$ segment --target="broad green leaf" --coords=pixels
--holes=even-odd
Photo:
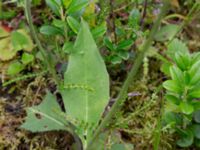
[[[122,58],[116,55],[114,55],[110,57],[110,60],[112,64],[117,65],[115,64],[120,64],[122,62]]]
[[[49,25],[43,25],[40,29],[40,33],[44,34],[45,35],[63,35],[63,30],[57,27]]]
[[[200,98],[200,86],[198,86],[200,85],[196,86],[188,91],[188,96],[194,98]]]
[[[124,28],[116,27],[116,31],[115,31],[117,36],[121,37],[125,35],[126,35],[126,30],[125,32]],[[133,34],[135,34],[134,32]],[[132,36],[132,38],[133,38],[133,37]]]
[[[166,124],[175,124],[180,125],[182,123],[182,119],[180,114],[173,112],[165,112],[165,115],[164,113],[163,118]]]
[[[193,141],[194,141],[194,137],[192,131],[189,130],[185,131],[183,135],[182,134],[180,138],[182,138],[177,141],[177,145],[181,147],[190,147],[188,146],[192,145]]]
[[[16,10],[11,10],[5,11],[4,9],[3,13],[0,13],[0,20],[6,20],[11,19],[15,17],[17,15]]]
[[[84,17],[82,18],[85,18],[88,22],[89,26],[93,26],[92,27],[96,26],[96,21],[94,20],[97,20],[96,15],[96,2],[98,1],[94,0],[93,1],[89,1],[89,4],[84,8],[84,12],[82,16]]]
[[[43,0],[32,0],[33,5],[36,6],[41,5],[41,1]]]
[[[184,74],[184,81],[185,85],[189,85],[190,83],[190,79],[191,81],[190,75],[188,71],[185,71]]]
[[[200,148],[200,139],[196,139],[196,137],[194,143],[197,148]]]
[[[200,139],[200,125],[198,124],[193,124],[192,127],[193,134],[194,134],[196,138]]]
[[[96,27],[92,30],[92,34],[95,40],[96,39],[99,37],[103,37],[103,36],[106,32],[106,28],[107,30],[106,25],[105,23],[102,24]]]
[[[182,53],[189,53],[189,51],[186,45],[186,44],[181,41],[177,39],[174,39],[168,46],[167,54],[174,60],[175,57],[174,54],[179,52]]]
[[[200,101],[197,99],[193,99],[191,102],[192,106],[193,104],[194,110],[195,111],[196,111],[200,110]]]
[[[101,118],[101,116],[109,99],[109,77],[103,60],[99,52],[92,35],[86,22],[82,20],[80,29],[73,49],[73,53],[70,54],[69,59],[68,68],[64,76],[64,90],[62,90],[62,94],[65,107],[68,115],[87,125],[85,128],[82,128],[82,131],[79,133],[85,146],[86,146],[96,126]]]
[[[24,69],[24,65],[17,61],[12,63],[11,63],[8,68],[7,73],[9,75],[15,75],[22,71]]]
[[[116,143],[118,144],[113,144],[110,150],[132,150],[133,148],[133,146],[129,144],[128,144]]]
[[[127,49],[131,47],[133,43],[133,41],[131,38],[130,40],[126,40],[122,41],[117,45],[117,49],[119,50],[123,49]]]
[[[172,92],[178,93],[182,93],[183,89],[178,85],[176,81],[172,80],[168,80],[164,82],[163,85],[164,88]]]
[[[200,123],[200,110],[196,111],[195,111],[193,115],[194,120],[198,123]]]
[[[16,31],[15,31],[11,33],[11,39],[13,46],[13,47],[16,51],[20,50],[24,50],[29,52],[32,51],[33,47],[34,49],[34,45],[32,41],[32,40],[25,30],[21,29]]]
[[[60,7],[61,7],[57,1],[55,0],[45,0],[47,4],[58,17],[60,14]]]
[[[53,19],[52,26],[56,27],[60,29],[64,29],[64,27],[66,23],[66,22],[59,19]]]
[[[194,64],[192,66],[189,71],[191,81],[190,82],[191,86],[192,85],[196,83],[200,80],[200,60],[198,61]]]
[[[122,50],[118,52],[117,51],[117,55],[123,59],[126,60],[128,60],[129,56],[129,52],[127,51]]]
[[[31,51],[34,47],[34,45],[29,35],[22,29],[20,30],[14,31],[10,34],[7,34],[2,32],[2,35],[5,35],[6,37],[0,40],[0,60],[5,61],[12,59],[16,54],[18,50]]]
[[[139,27],[140,17],[141,19],[140,11],[139,10],[134,8],[130,13],[129,16],[129,20],[128,21],[129,25],[135,29],[137,29]]]
[[[5,38],[4,38],[0,40],[0,60],[5,61],[7,61],[11,59],[16,55],[17,51],[15,50],[14,49],[12,44],[11,43],[11,38],[9,37]]]
[[[94,15],[96,8],[95,4],[96,6],[95,1],[95,0],[94,1],[90,1],[86,8],[85,8],[83,16],[87,18],[91,18],[91,16],[95,16]]]
[[[196,63],[196,62],[200,60],[200,52],[195,52],[193,53],[192,54],[192,64],[191,62],[192,65]]]
[[[114,51],[115,50],[115,46],[108,37],[105,37],[104,39],[104,43],[109,50]]]
[[[73,0],[62,0],[65,7],[66,8],[68,8],[70,4],[72,1]]]
[[[69,6],[67,10],[68,14],[71,14],[79,11],[86,7],[88,4],[89,3],[88,0],[72,0],[72,1]]]
[[[56,100],[56,97],[49,92],[48,92],[45,97],[41,104],[40,104],[37,106],[35,106],[27,108],[26,113],[27,111],[27,116],[25,121],[26,122],[22,124],[21,128],[23,128],[29,130],[33,132],[39,132],[55,130],[66,130],[67,128],[67,121],[63,115],[60,115],[62,112]]]
[[[72,51],[73,53],[73,43],[71,42],[66,42],[65,44],[64,42],[63,48],[62,48],[65,53],[70,54]]]
[[[180,85],[184,84],[184,75],[182,71],[177,67],[176,66],[172,66],[171,68],[170,66],[170,74],[173,80],[176,81],[178,81],[176,82]]]
[[[170,112],[175,112],[180,111],[179,105],[177,105],[169,101],[167,101],[166,100],[165,111]]]
[[[22,54],[21,62],[25,65],[26,65],[33,61],[34,60],[34,56],[31,54],[25,52],[25,53]]]
[[[185,53],[180,52],[176,53],[175,54],[175,59],[174,59],[178,67],[182,70],[187,70],[190,66],[191,62],[191,58],[189,53]]]
[[[168,25],[161,27],[161,28],[157,33],[154,38],[155,38],[156,41],[162,41],[171,40],[177,32],[177,31],[179,27],[178,25],[168,24],[170,25]]]
[[[170,76],[170,67],[173,65],[169,63],[163,63],[161,66],[161,71],[166,75]]]
[[[108,131],[104,131],[103,133],[102,131],[96,140],[93,145],[90,149],[93,150],[93,149],[96,150],[101,150],[105,149],[105,145],[108,143],[106,143],[109,136],[109,132]]]
[[[168,102],[172,103],[176,105],[179,105],[181,100],[175,96],[173,95],[167,94],[165,97],[167,101],[170,101]]]
[[[183,111],[181,112],[188,115],[193,113],[194,112],[194,108],[193,105],[187,102],[181,102],[179,108],[180,106],[180,110]]]
[[[77,34],[80,28],[80,24],[79,23],[76,19],[71,16],[68,16],[67,19],[67,21],[69,25],[73,32]]]

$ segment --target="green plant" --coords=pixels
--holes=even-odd
[[[199,63],[200,65],[200,53],[193,53],[191,54],[185,44],[178,40],[179,39],[174,39],[168,46],[167,54],[171,59],[173,63],[171,64],[167,64],[164,70],[167,74],[169,74],[171,79],[168,80],[163,83],[163,87],[167,90],[165,96],[166,102],[166,106],[164,118],[165,123],[170,124],[172,129],[179,134],[180,139],[177,141],[177,145],[183,147],[187,147],[195,143],[198,147],[199,145],[198,143],[200,139],[199,136],[200,132],[199,131],[200,126],[199,121],[195,119],[199,113],[200,107],[200,103],[198,99],[200,96],[200,81],[199,83],[200,78],[199,73],[200,75]]]
[[[81,139],[86,149],[88,142],[90,139],[93,131],[96,127],[100,119],[105,107],[108,102],[109,98],[109,84],[108,75],[105,66],[94,41],[87,25],[84,21],[82,21],[80,30],[72,52],[69,59],[69,63],[68,68],[65,74],[64,80],[64,84],[61,90],[62,95],[66,111],[67,109],[66,115],[65,113],[66,118],[72,118],[75,120],[70,122],[75,126],[76,134],[78,134]],[[63,129],[67,129],[65,125],[65,119],[56,117],[56,114],[62,114],[58,104],[56,104],[56,99],[48,93],[46,99],[43,103],[36,107],[30,108],[28,110],[28,117],[26,123],[21,127],[28,129],[32,131],[45,131]],[[77,104],[81,104],[82,108],[77,107]],[[35,122],[34,128],[32,128],[32,122]],[[37,113],[42,117],[37,118]],[[53,97],[50,100],[49,97]],[[98,68],[98,70],[95,69]]]
[[[52,67],[50,62],[47,61],[47,67],[51,67],[51,74],[56,78],[58,89],[62,96],[66,112],[61,111],[60,107],[56,100],[55,96],[48,92],[44,100],[40,105],[27,108],[27,117],[25,122],[21,127],[34,132],[38,132],[56,130],[66,130],[72,133],[76,141],[76,149],[80,149],[82,143],[84,148],[84,149],[91,150],[96,149],[99,141],[105,140],[104,133],[102,133],[111,122],[114,117],[116,112],[120,109],[127,96],[127,91],[129,86],[133,81],[152,42],[155,34],[160,24],[161,20],[168,10],[168,1],[165,1],[162,11],[152,29],[149,36],[143,46],[120,92],[116,101],[111,109],[103,119],[102,115],[109,99],[109,79],[106,67],[97,47],[92,35],[86,22],[82,19],[75,44],[72,44],[75,46],[70,46],[71,50],[69,56],[69,64],[64,75],[64,82],[59,80]],[[47,54],[40,42],[33,26],[30,10],[30,1],[26,0],[25,10],[32,34],[40,51],[42,52],[44,59],[49,59]],[[56,15],[58,12],[57,5],[53,4],[52,7]],[[68,7],[68,13],[75,11],[76,6],[74,9]],[[118,146],[112,146],[114,147],[123,148],[122,144],[118,142]],[[73,1],[70,5],[74,6],[77,2]],[[53,2],[52,0],[47,2]],[[81,143],[79,140],[80,137]],[[67,39],[66,34],[65,37]]]
[[[4,62],[5,61],[9,61],[9,65],[7,69],[7,75],[13,76],[16,75],[26,68],[27,65],[34,61],[34,57],[31,53],[34,47],[34,45],[28,33],[23,29],[19,29],[15,31],[7,31],[5,28],[1,27],[0,28],[0,51],[1,55],[0,56],[0,60]],[[17,59],[14,59],[19,51],[22,51],[22,56]]]
[[[118,64],[122,62],[122,60],[127,60],[129,57],[129,52],[128,50],[132,45],[134,41],[133,39],[124,40],[120,42],[118,43],[120,44],[116,44],[112,43],[108,37],[104,38],[104,43],[106,47],[107,47],[111,54],[107,57],[107,60],[113,64]]]

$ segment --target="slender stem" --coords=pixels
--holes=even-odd
[[[181,32],[184,26],[188,24],[192,19],[193,18],[193,14],[197,11],[197,13],[200,9],[200,3],[198,2],[194,3],[194,4],[190,10],[188,14],[185,18],[184,20],[179,27],[176,33],[176,35],[175,33],[173,37],[167,44],[167,45],[172,42],[174,38],[175,38],[177,34]]]
[[[149,48],[150,47],[153,40],[154,36],[158,30],[160,24],[162,19],[164,17],[168,10],[169,6],[169,0],[165,0],[163,5],[162,10],[155,23],[150,33],[149,37],[146,41],[142,49],[142,50],[137,57],[133,66],[127,78],[124,83],[120,92],[115,103],[114,104],[111,108],[111,109],[102,121],[101,123],[95,132],[89,144],[87,149],[90,150],[96,140],[101,132],[105,129],[107,125],[108,125],[115,114],[121,107],[121,105],[125,100],[127,96],[127,92],[130,84],[132,84],[135,79],[137,72],[138,72],[141,65],[144,57]]]
[[[143,6],[144,10],[143,8],[143,12],[142,17],[140,23],[141,28],[142,30],[144,26],[145,16],[146,18],[147,5],[147,0],[145,0]]]
[[[115,13],[113,12],[114,6],[113,6],[115,2],[113,1],[115,0],[110,0],[110,14],[112,27],[112,31],[114,34],[114,42],[117,43],[117,37],[116,32],[115,29],[116,31],[115,18]]]
[[[56,81],[57,85],[59,85],[59,80],[57,74],[56,76],[56,72],[54,68],[54,67],[51,62],[50,55],[48,55],[42,46],[39,39],[38,38],[37,34],[34,27],[31,14],[31,3],[30,1],[32,0],[25,0],[25,8],[24,6],[26,16],[30,29],[30,31],[40,51],[44,60],[46,60],[45,62],[48,67],[48,68],[53,76],[55,81]]]
[[[185,20],[186,18],[186,17],[180,14],[171,14],[169,15],[164,18],[165,20],[173,18],[177,18]]]
[[[68,40],[68,36],[67,27],[65,16],[66,17],[65,13],[63,9],[63,7],[61,7],[60,10],[60,15],[61,19],[64,23],[64,34],[65,40]]]

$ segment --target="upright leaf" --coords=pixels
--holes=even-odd
[[[69,6],[67,10],[68,14],[71,14],[79,11],[86,7],[88,4],[89,3],[88,0],[72,0],[72,1]]]
[[[72,16],[68,16],[67,19],[67,21],[69,25],[73,32],[77,34],[80,27],[80,25],[78,21],[73,17]]]
[[[188,53],[189,51],[186,45],[186,44],[181,41],[177,39],[174,39],[168,46],[167,54],[174,60],[175,58],[174,54],[178,52],[183,53]]]
[[[178,81],[176,82],[180,85],[183,84],[184,80],[184,75],[182,71],[176,66],[172,66],[171,68],[170,66],[170,73],[173,80]]]
[[[60,7],[61,7],[59,2],[56,0],[45,0],[47,4],[58,17],[60,13],[59,14]]]
[[[175,93],[182,93],[183,90],[182,87],[179,86],[176,81],[172,80],[168,80],[163,83],[163,87],[168,90]]]
[[[67,71],[65,72],[64,83],[64,88],[65,88],[62,92],[64,102],[67,113],[71,117],[78,120],[83,122],[86,126],[80,133],[84,142],[85,146],[86,146],[91,134],[93,129],[95,128],[99,121],[106,105],[109,99],[109,77],[103,60],[99,52],[92,35],[86,22],[82,20],[80,29],[72,52],[69,57],[69,62]],[[84,141],[82,137],[87,137]]]
[[[179,28],[179,26],[173,24],[169,24],[169,25],[164,26],[156,33],[155,38],[156,41],[162,41],[171,40],[174,36]]]

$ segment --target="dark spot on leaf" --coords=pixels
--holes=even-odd
[[[60,107],[63,112],[66,112],[64,105],[63,98],[62,100],[62,95],[60,93],[56,93],[56,95],[57,101]]]
[[[35,113],[36,118],[38,119],[42,119],[42,117],[39,113]]]
[[[47,124],[46,126],[45,124],[44,128],[48,128]]]

